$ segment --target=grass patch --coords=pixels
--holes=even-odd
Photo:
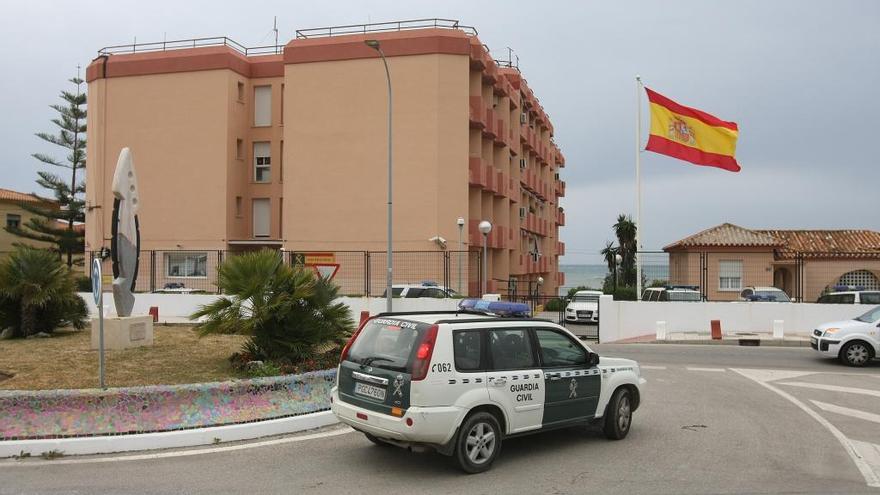
[[[232,335],[210,335],[200,339],[191,327],[154,326],[154,346],[119,350],[105,351],[106,383],[109,387],[207,382],[246,377],[244,373],[235,371],[228,358],[241,347],[247,337]],[[0,389],[38,390],[98,387],[98,351],[90,348],[90,330],[80,331],[59,330],[51,338],[0,341],[0,372],[11,377],[0,381]]]

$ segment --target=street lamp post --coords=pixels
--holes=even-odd
[[[478,228],[483,235],[483,252],[482,294],[487,294],[488,271],[487,238],[492,229],[492,224],[488,221],[484,220],[479,223]]]
[[[462,281],[462,252],[463,246],[462,244],[463,228],[465,224],[465,220],[462,216],[457,219],[458,231],[459,229],[458,256],[458,291],[460,295],[462,293],[462,289],[461,285]]]
[[[383,62],[385,70],[388,89],[388,135],[387,198],[387,246],[386,251],[387,263],[386,286],[386,311],[391,312],[393,295],[392,288],[393,255],[392,248],[392,135],[392,90],[390,73],[386,58],[378,40],[366,40],[365,44],[377,51]]]

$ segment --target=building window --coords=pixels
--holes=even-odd
[[[243,102],[244,100],[245,92],[244,87],[244,83],[238,81],[237,86],[237,98],[239,102]]]
[[[241,139],[236,139],[236,159],[240,160],[244,158],[243,155],[244,151],[243,150],[243,140]]]
[[[236,196],[235,201],[235,207],[236,217],[241,217],[242,215],[242,197],[240,196]]]
[[[280,115],[280,124],[283,125],[284,123],[284,98],[285,84],[281,84],[281,92],[280,101],[281,103],[280,108],[281,106]]]
[[[193,252],[189,253],[165,253],[165,264],[167,277],[174,278],[207,278],[207,253],[203,252]]]
[[[278,169],[279,177],[279,182],[283,183],[283,174],[284,168],[283,169],[284,146],[284,141],[282,140],[281,139],[280,144],[279,165]]]
[[[17,214],[6,214],[6,227],[11,229],[15,229],[20,228],[21,222],[21,216]]]
[[[256,142],[253,144],[254,158],[254,182],[266,183],[271,182],[271,162],[270,151],[271,147],[269,142]]]
[[[271,126],[271,86],[258,86],[254,88],[254,126]]]
[[[260,237],[270,237],[271,220],[270,222],[271,211],[270,200],[267,198],[261,198],[259,199],[253,199],[252,205],[253,213],[253,235],[255,238]]]
[[[719,262],[719,290],[724,291],[739,291],[742,287],[742,260],[723,260]]]

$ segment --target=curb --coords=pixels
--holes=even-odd
[[[51,439],[0,441],[0,458],[17,456],[23,453],[38,456],[45,452],[57,451],[66,455],[106,454],[111,453],[213,445],[218,442],[227,442],[253,439],[314,429],[338,423],[331,410],[302,415],[242,424],[163,432],[139,434]]]
[[[789,347],[796,348],[805,347],[810,348],[810,343],[807,339],[806,341],[794,340],[769,340],[741,338],[741,339],[705,340],[658,340],[641,343],[656,344],[696,345],[720,345],[743,346],[766,347]]]

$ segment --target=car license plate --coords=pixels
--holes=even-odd
[[[375,399],[385,401],[386,392],[383,388],[358,382],[356,382],[355,385],[354,392],[359,395],[361,395]]]

